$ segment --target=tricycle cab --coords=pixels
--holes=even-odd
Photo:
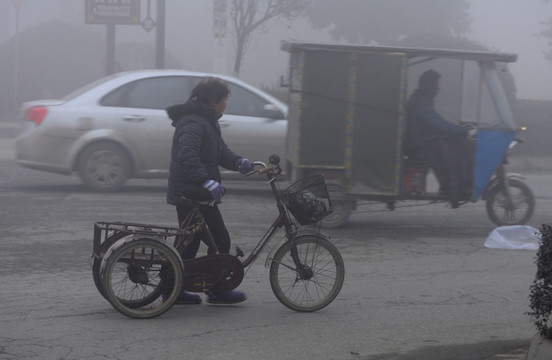
[[[286,148],[286,167],[291,181],[313,172],[323,173],[329,183],[334,183],[338,190],[337,199],[354,201],[360,198],[374,200],[438,198],[437,190],[433,193],[426,186],[427,166],[405,162],[403,140],[406,128],[406,105],[408,97],[415,88],[420,74],[429,69],[437,70],[443,76],[440,93],[436,102],[436,108],[447,120],[475,124],[478,130],[473,153],[473,186],[469,200],[476,201],[483,193],[491,177],[502,161],[518,129],[513,117],[503,79],[511,80],[506,71],[506,63],[516,61],[516,55],[499,53],[449,50],[284,42],[281,48],[290,53],[289,86],[289,119]]]

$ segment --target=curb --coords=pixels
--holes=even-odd
[[[14,138],[16,137],[21,125],[19,122],[1,122],[0,120],[0,138]]]
[[[0,122],[0,160],[12,160],[15,158],[14,149],[14,140],[19,132],[21,124],[18,122]]]
[[[533,338],[528,352],[525,360],[550,360],[552,355],[552,339],[543,338],[540,334],[536,334]]]

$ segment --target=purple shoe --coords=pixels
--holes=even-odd
[[[214,294],[208,297],[207,302],[213,304],[234,304],[242,302],[246,300],[247,296],[242,292],[233,290]]]
[[[183,305],[185,305],[200,304],[202,301],[200,296],[196,294],[192,294],[185,291],[182,291],[176,300],[174,304]],[[162,293],[163,301],[165,301],[168,296]]]

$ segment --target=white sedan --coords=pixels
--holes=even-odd
[[[78,90],[59,100],[38,100],[23,104],[20,115],[24,127],[15,142],[15,156],[18,163],[29,168],[69,175],[76,171],[87,186],[96,191],[118,191],[128,178],[167,178],[173,129],[165,110],[169,106],[186,102],[194,86],[205,76],[217,76],[229,82],[231,93],[224,116],[219,120],[224,138],[230,148],[238,154],[253,160],[267,161],[271,154],[284,154],[287,123],[287,106],[272,96],[237,79],[223,75],[174,70],[140,70],[120,73],[101,79]]]

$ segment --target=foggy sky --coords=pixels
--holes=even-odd
[[[508,66],[515,79],[519,99],[539,99],[552,100],[552,63],[545,59],[543,53],[549,50],[546,39],[535,36],[544,27],[539,23],[552,16],[552,2],[545,3],[540,0],[471,0],[471,16],[473,17],[472,32],[467,36],[471,39],[476,40],[496,51],[518,54],[518,61]],[[280,38],[271,33],[259,39],[254,47],[258,58],[263,58],[255,64],[248,59],[244,68],[255,74],[255,78],[260,78],[263,74],[264,64],[269,62],[279,54],[260,42],[268,42],[268,36],[275,42]],[[288,37],[303,40],[318,39],[331,41],[328,35],[309,30],[307,26],[302,26],[295,24],[290,29],[281,32],[281,39]],[[287,63],[276,69],[284,74],[286,70]],[[268,78],[268,82],[274,78]]]
[[[543,26],[539,23],[552,17],[552,2],[544,2],[540,0],[472,0],[472,15],[474,19],[470,38],[475,39],[495,50],[505,52],[518,53],[518,61],[508,66],[510,70],[514,75],[518,92],[518,98],[541,99],[552,100],[552,63],[545,59],[543,53],[550,51],[546,38],[541,38],[534,35],[543,30]]]
[[[518,53],[518,62],[508,65],[515,78],[520,99],[541,99],[552,100],[552,63],[545,60],[543,52],[549,50],[546,39],[534,36],[544,27],[539,23],[552,16],[552,2],[544,2],[540,0],[472,0],[472,16],[474,20],[470,37],[497,51],[513,53]],[[187,70],[210,71],[229,73],[232,68],[233,48],[231,38],[227,37],[223,48],[218,48],[212,36],[212,1],[204,0],[166,0],[167,15],[166,50],[171,52]],[[287,75],[288,54],[280,50],[280,41],[293,39],[305,41],[332,41],[326,31],[312,31],[307,23],[294,22],[289,24],[279,21],[270,23],[268,31],[263,34],[257,34],[245,59],[240,76],[243,80],[257,86],[276,84],[280,75]],[[84,13],[80,11],[85,0],[21,0],[22,4],[20,12],[20,30],[42,21],[54,19],[84,23]],[[0,43],[7,41],[14,33],[15,12],[12,5],[12,0],[0,0]],[[138,26],[117,26],[117,41],[139,40],[154,44],[155,32],[147,33]],[[104,31],[103,25],[86,25],[98,31]],[[143,0],[142,17],[145,17],[146,6]],[[152,10],[155,11],[155,1],[152,1]]]

